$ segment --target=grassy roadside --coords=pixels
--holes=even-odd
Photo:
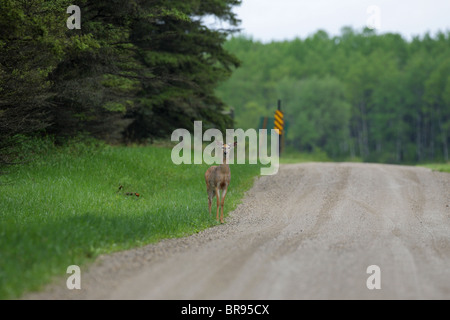
[[[311,154],[303,153],[289,153],[287,154],[282,154],[282,155],[279,160],[281,165],[282,164],[294,164],[298,163],[315,162],[331,162],[331,161],[328,157],[324,156],[319,156]]]
[[[310,162],[335,162],[331,159],[323,152],[307,153],[294,152],[289,150],[289,151],[283,153],[280,159],[280,164],[290,164]],[[450,163],[431,163],[429,164],[418,164],[417,166],[425,167],[433,170],[434,171],[445,172],[450,173]],[[349,158],[351,157],[339,160],[339,162],[362,162],[361,158]]]
[[[20,297],[24,292],[37,290],[56,276],[64,276],[69,265],[84,265],[100,254],[136,247],[166,238],[185,236],[215,225],[215,215],[210,219],[208,212],[204,176],[208,165],[174,165],[171,160],[171,149],[158,147],[92,147],[81,145],[73,145],[58,149],[45,146],[37,160],[29,164],[12,168],[8,177],[0,177],[0,299],[11,299]],[[259,166],[243,165],[231,165],[232,179],[225,206],[227,212],[233,210],[239,203],[245,191],[251,187],[254,176],[259,175]],[[138,193],[139,197],[133,195],[128,197],[125,193]]]
[[[446,163],[441,163],[443,164],[424,164],[419,166],[421,166],[429,168],[433,170],[434,171],[445,172],[450,173],[450,163],[444,164]]]
[[[352,158],[350,157],[337,160],[332,160],[325,152],[321,151],[317,151],[310,153],[304,153],[296,151],[288,150],[284,152],[280,158],[280,164],[293,164],[297,163],[316,162],[333,162],[337,161],[342,162],[362,162],[362,160],[358,158]]]

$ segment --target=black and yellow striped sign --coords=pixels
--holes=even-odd
[[[283,134],[284,126],[284,115],[282,111],[278,110],[276,110],[275,115],[274,128],[280,136],[281,135]]]

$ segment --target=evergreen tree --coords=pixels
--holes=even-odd
[[[65,11],[68,5],[68,1],[48,1],[42,0],[30,1],[0,0],[0,140],[0,163],[12,163],[15,155],[14,148],[19,141],[17,136],[37,132],[46,128],[52,123],[49,114],[53,106],[51,99],[53,95],[50,89],[52,84],[47,77],[56,67],[63,54],[63,48],[65,39],[64,30],[60,25],[60,21],[65,21]]]
[[[35,134],[43,131],[54,134],[62,141],[81,132],[87,132],[108,141],[123,141],[125,135],[128,140],[139,140],[154,137],[167,137],[175,129],[180,127],[191,128],[194,120],[204,120],[207,126],[223,129],[232,126],[232,121],[227,112],[227,106],[214,94],[217,85],[229,77],[233,69],[239,65],[238,59],[223,48],[227,36],[234,31],[239,22],[232,10],[241,0],[107,0],[80,0],[75,3],[81,8],[81,29],[67,29],[66,22],[70,15],[65,11],[73,2],[66,0],[38,0],[34,1],[0,0],[0,162],[8,162],[12,159],[11,148],[16,142],[19,135]],[[230,25],[228,29],[211,30],[202,22],[205,16],[211,16]]]

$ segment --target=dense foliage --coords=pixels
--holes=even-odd
[[[368,29],[358,32],[348,28],[343,28],[340,36],[330,37],[326,32],[320,31],[305,39],[264,44],[246,37],[234,37],[226,43],[225,48],[242,60],[242,65],[218,91],[219,96],[235,109],[236,125],[244,128],[257,127],[261,116],[273,116],[277,99],[281,99],[289,124],[287,142],[290,147],[302,151],[323,150],[333,159],[357,157],[365,161],[400,162],[448,161],[450,138],[450,33],[440,33],[433,37],[428,34],[408,41],[397,34],[387,34],[379,35]]]
[[[81,132],[86,132],[108,141],[141,140],[151,137],[167,136],[175,128],[191,128],[194,120],[204,120],[205,127],[212,126],[224,129],[233,125],[223,102],[215,96],[214,90],[220,81],[225,80],[239,63],[235,57],[224,50],[222,45],[238,23],[232,9],[241,0],[77,0],[35,0],[31,1],[11,0],[0,0],[0,162],[10,162],[14,155],[13,147],[17,142],[17,137],[40,132],[55,134],[60,140]],[[73,3],[81,8],[81,29],[67,29],[66,22],[70,15],[66,9]],[[212,16],[230,25],[229,29],[213,30],[206,27],[202,20],[207,16]]]

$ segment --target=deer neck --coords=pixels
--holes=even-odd
[[[229,165],[226,157],[224,155],[223,159],[223,163],[219,166],[221,171],[226,173],[230,171]]]

